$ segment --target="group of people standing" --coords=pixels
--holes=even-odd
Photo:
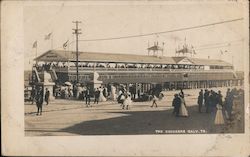
[[[205,89],[205,90],[204,94],[202,89],[199,93],[198,100],[198,110],[201,114],[202,111],[203,105],[204,104],[206,112],[207,113],[211,113],[215,114],[215,124],[224,124],[224,117],[227,119],[231,119],[232,117],[232,111],[234,102],[234,98],[237,96],[238,92],[236,88],[232,89],[228,88],[226,94],[225,99],[223,99],[223,96],[220,90],[217,92],[216,92],[212,90]],[[226,116],[223,116],[223,112],[224,114]],[[241,90],[238,91],[241,92]]]
[[[117,102],[121,104],[122,109],[126,109],[128,110],[132,103],[131,93],[126,90],[125,88],[121,88],[119,91],[117,99]]]
[[[107,94],[107,89],[101,86],[100,87],[95,89],[94,92],[94,104],[98,104],[98,102],[103,102],[107,101],[108,93]],[[86,105],[87,107],[91,106],[89,107],[93,106],[90,104],[91,100],[91,95],[92,95],[89,87],[86,87],[88,88],[84,91],[83,92],[83,100],[85,99]]]

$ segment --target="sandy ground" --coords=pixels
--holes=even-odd
[[[49,105],[44,105],[43,109],[44,111],[42,116],[36,116],[36,106],[27,101],[25,104],[25,136],[56,136],[79,135],[126,135],[149,134],[157,134],[176,133],[177,130],[180,133],[243,133],[244,129],[243,117],[235,122],[227,123],[227,122],[223,125],[215,125],[214,123],[215,113],[208,114],[204,112],[206,107],[203,107],[203,113],[198,113],[197,99],[199,90],[184,90],[187,107],[189,114],[189,118],[181,117],[176,117],[171,113],[173,112],[172,101],[174,93],[178,93],[180,91],[170,91],[164,92],[164,99],[158,102],[158,108],[151,108],[150,106],[153,102],[133,102],[129,110],[122,110],[119,103],[110,101],[102,102],[97,105],[92,103],[92,107],[86,108],[85,102],[76,100],[68,100],[58,99],[51,101]],[[227,88],[219,88],[214,90],[216,91],[221,90],[224,96]]]

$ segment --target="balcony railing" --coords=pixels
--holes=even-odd
[[[83,71],[90,72],[94,71],[94,70],[98,72],[184,72],[182,73],[189,72],[233,72],[233,70],[231,69],[212,69],[208,70],[200,69],[177,69],[159,68],[114,68],[96,67],[97,68],[91,67],[78,67],[79,72]],[[76,71],[76,67],[54,67],[55,71],[58,72],[74,72]]]

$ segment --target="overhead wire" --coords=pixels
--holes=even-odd
[[[170,30],[157,32],[148,33],[136,35],[132,35],[116,37],[105,38],[89,39],[84,39],[78,41],[81,41],[89,42],[92,41],[97,41],[114,40],[123,39],[132,38],[148,36],[155,35],[170,33],[181,31],[195,29],[205,27],[216,25],[227,23],[229,23],[242,20],[245,18],[238,18],[236,19],[227,20],[223,21],[217,22],[206,24],[196,26],[188,27],[181,28],[177,29]]]
[[[245,18],[238,18],[234,19],[228,20],[217,22],[206,24],[196,26],[188,27],[181,28],[177,29],[170,30],[157,32],[148,33],[136,35],[132,35],[116,37],[105,38],[89,39],[84,39],[78,41],[80,42],[85,42],[102,41],[113,40],[124,39],[131,38],[142,37],[156,35],[170,33],[181,31],[194,29],[206,27],[215,25],[219,25],[221,24],[234,22],[243,20]],[[199,46],[201,47],[205,47],[213,45],[217,45],[226,44],[226,43],[231,44],[231,42],[237,42],[242,40],[242,39],[240,40],[235,40],[227,42],[220,43],[208,44]],[[70,45],[76,41],[72,41],[67,45]],[[62,48],[62,46],[55,48],[56,49]]]

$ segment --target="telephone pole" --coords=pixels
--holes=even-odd
[[[78,52],[79,54],[78,49],[78,35],[82,33],[80,31],[82,30],[78,28],[78,24],[82,22],[80,21],[74,21],[72,22],[76,24],[76,27],[77,28],[73,29],[73,34],[77,35],[76,36],[76,66],[77,78],[76,76],[77,82],[75,83],[79,83],[79,78],[78,63],[78,58],[79,56]]]

